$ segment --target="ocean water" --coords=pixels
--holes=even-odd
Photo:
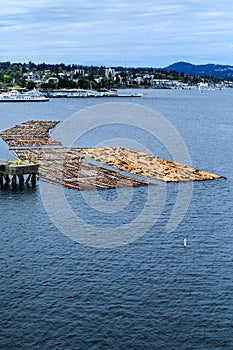
[[[29,104],[0,104],[0,130],[5,129],[30,119],[64,120],[76,112],[92,106],[108,103],[131,103],[156,111],[170,122],[184,142],[195,167],[222,175],[228,179],[193,183],[190,203],[183,218],[172,232],[167,232],[166,228],[177,201],[178,194],[187,187],[170,183],[163,187],[159,185],[148,188],[109,190],[96,193],[81,193],[70,190],[64,190],[64,198],[56,196],[61,194],[52,187],[46,188],[55,209],[66,199],[76,216],[82,218],[80,222],[66,221],[64,233],[56,225],[60,218],[54,218],[43,199],[42,183],[35,188],[1,190],[0,195],[0,278],[0,348],[6,350],[48,349],[65,350],[125,349],[182,350],[212,350],[233,349],[233,204],[233,148],[232,144],[233,128],[233,90],[199,92],[195,91],[163,90],[147,90],[143,98],[126,99],[54,99],[47,103]],[[140,130],[123,129],[117,124],[88,132],[77,141],[77,146],[93,146],[108,139],[131,138],[144,145],[160,157],[171,159],[173,150],[167,150],[165,145]],[[13,158],[4,142],[0,141],[0,159]],[[100,244],[98,239],[102,228],[107,232]],[[112,246],[105,247],[106,236],[111,238]],[[187,248],[182,242],[187,237]],[[72,232],[78,233],[75,237],[70,237]]]

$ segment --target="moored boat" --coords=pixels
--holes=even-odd
[[[2,92],[0,95],[0,102],[45,102],[49,101],[49,98],[45,97],[45,96],[35,89],[31,91],[27,92],[19,92],[19,91],[15,89],[11,89],[13,90],[6,92]]]

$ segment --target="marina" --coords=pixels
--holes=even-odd
[[[0,102],[48,102],[52,98],[111,98],[139,98],[145,95],[141,93],[120,93],[116,90],[111,90],[103,89],[102,91],[79,89],[75,89],[52,91],[46,91],[40,92],[35,89],[31,91],[21,92],[16,89],[11,89],[13,90],[2,92],[0,94]]]
[[[67,90],[62,90],[46,92],[46,96],[50,98],[138,98],[144,96],[144,94],[142,93],[134,93],[120,92],[119,94],[118,90],[114,89],[110,90],[106,89],[99,90],[99,91],[95,90],[75,89],[71,89]]]

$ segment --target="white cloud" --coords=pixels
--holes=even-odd
[[[182,60],[186,57],[191,57],[193,61],[212,56],[213,61],[219,59],[220,53],[214,53],[217,44],[223,48],[221,63],[231,63],[233,58],[233,52],[230,38],[233,31],[233,12],[230,0],[224,0],[220,2],[216,0],[163,0],[159,1],[151,0],[140,1],[124,0],[71,0],[67,1],[63,0],[22,0],[7,0],[1,7],[0,20],[2,28],[0,45],[1,45],[2,60],[16,60],[18,56],[28,60],[48,60],[59,61],[58,53],[63,55],[64,61],[84,64],[91,60],[94,65],[97,60],[101,64],[127,62],[132,65],[146,65],[163,66],[178,58]]]

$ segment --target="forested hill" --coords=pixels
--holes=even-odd
[[[195,65],[185,62],[178,62],[163,68],[163,70],[170,71],[176,71],[180,73],[189,74],[187,75],[204,76],[209,77],[209,76],[222,79],[233,79],[233,66],[225,65],[213,64],[199,65]]]

